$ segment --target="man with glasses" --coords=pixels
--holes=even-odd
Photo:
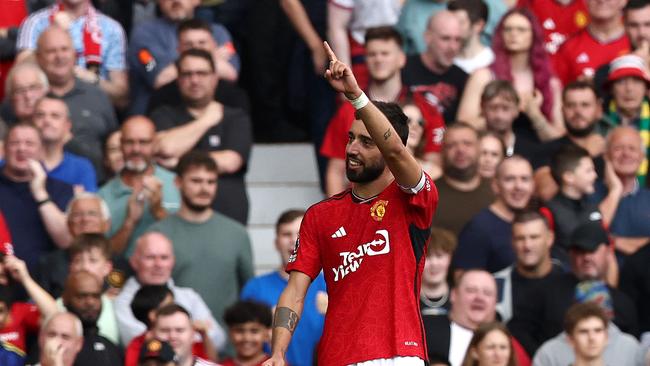
[[[157,129],[155,156],[159,164],[170,169],[175,167],[180,156],[191,150],[207,151],[217,164],[219,177],[219,188],[218,198],[213,205],[216,210],[246,225],[248,214],[248,201],[245,190],[244,176],[252,142],[251,124],[247,113],[240,109],[232,108],[214,100],[214,95],[218,82],[217,70],[210,52],[199,49],[190,49],[183,52],[176,63],[178,74],[178,82],[181,98],[176,104],[163,105],[154,110],[151,115]]]
[[[111,221],[111,226],[108,233],[114,253],[128,256],[132,253],[135,241],[152,223],[166,217],[169,211],[174,211],[180,207],[180,196],[174,185],[174,174],[154,163],[154,147],[155,127],[152,121],[143,116],[134,116],[124,122],[121,129],[121,148],[125,161],[125,165],[121,173],[109,181],[100,189],[99,194],[109,206]]]
[[[27,62],[13,67],[7,76],[5,87],[5,93],[8,97],[0,107],[0,116],[6,123],[11,124],[22,121],[27,121],[31,119],[37,101],[47,93],[49,86],[47,77],[43,71],[35,63]]]

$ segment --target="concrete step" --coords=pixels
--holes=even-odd
[[[298,208],[306,209],[313,204],[323,199],[323,195],[320,190],[313,145],[304,143],[298,144],[257,144],[253,146],[248,172],[246,179],[250,205],[248,230],[253,247],[256,272],[261,273],[276,269],[280,261],[274,245],[275,231],[275,223],[280,214],[287,209]]]

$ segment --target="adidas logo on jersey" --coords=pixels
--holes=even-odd
[[[543,23],[543,28],[547,30],[554,30],[556,27],[554,22],[553,19],[549,18],[547,18]]]
[[[588,63],[589,61],[589,56],[584,52],[583,52],[579,54],[576,59],[576,63]]]
[[[335,233],[330,236],[333,238],[340,238],[346,236],[347,234],[343,226],[341,226]]]

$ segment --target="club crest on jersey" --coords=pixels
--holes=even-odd
[[[374,203],[370,209],[370,213],[372,218],[376,221],[381,222],[386,212],[386,208],[388,205],[388,201],[382,200],[378,200],[378,201]]]
[[[335,268],[332,268],[334,275],[334,281],[337,282],[352,273],[357,271],[366,256],[370,257],[387,254],[390,252],[390,241],[388,231],[383,229],[375,231],[375,236],[372,241],[358,245],[354,252],[340,252],[339,254],[342,260],[342,264]]]
[[[584,28],[587,24],[588,22],[588,18],[586,14],[582,11],[577,11],[574,17],[575,25],[580,28]]]

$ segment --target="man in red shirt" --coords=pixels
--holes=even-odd
[[[565,42],[554,57],[554,61],[557,74],[565,86],[570,82],[579,79],[589,80],[593,78],[598,67],[611,61],[615,58],[629,52],[630,43],[624,31],[622,19],[622,10],[627,0],[612,0],[608,1],[594,0],[586,0],[590,21],[589,25]]]
[[[547,52],[552,55],[557,53],[560,46],[571,36],[584,28],[589,22],[585,0],[519,0],[516,6],[529,9],[534,13],[543,29],[544,35],[544,42]]]
[[[278,301],[273,330],[273,354],[264,366],[286,365],[284,355],[302,310],[303,300],[310,283],[323,268],[328,291],[329,303],[318,353],[318,364],[331,366],[356,364],[366,362],[387,365],[422,365],[426,357],[426,344],[418,302],[426,244],[430,231],[430,223],[438,200],[437,189],[405,146],[408,133],[407,118],[396,104],[369,101],[358,85],[349,67],[338,60],[327,44],[324,44],[331,62],[325,76],[336,91],[343,93],[357,111],[357,118],[349,129],[346,156],[346,176],[354,184],[352,188],[312,206],[305,214],[295,248],[286,269],[290,274],[289,282]]]

